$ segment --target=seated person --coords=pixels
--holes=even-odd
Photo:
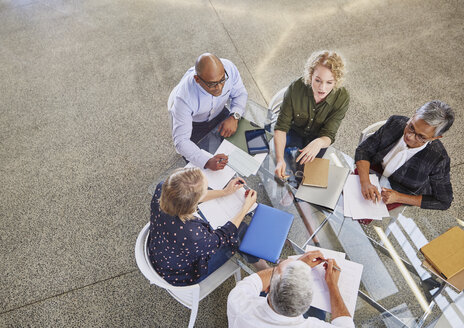
[[[171,93],[168,103],[168,108],[172,118],[172,136],[177,152],[197,167],[215,170],[223,169],[227,162],[227,155],[219,154],[213,157],[204,154],[196,144],[210,131],[220,123],[219,130],[222,137],[228,137],[234,134],[238,126],[238,122],[244,113],[247,100],[247,92],[243,84],[237,67],[230,61],[226,59],[220,59],[213,54],[205,53],[198,57],[195,65],[186,72],[179,83]],[[230,109],[226,108],[225,104],[230,99]]]
[[[156,188],[151,204],[150,231],[148,241],[148,254],[153,267],[164,280],[173,285],[180,286],[190,285],[198,283],[221,266],[237,251],[240,239],[246,231],[247,225],[241,221],[256,201],[257,193],[251,189],[246,197],[245,202],[240,212],[223,226],[214,231],[207,222],[196,215],[198,203],[231,194],[243,186],[244,181],[240,178],[232,179],[224,190],[209,190],[207,181],[200,168],[184,168],[176,171],[168,177],[164,183],[160,183]],[[255,265],[259,268],[267,267],[263,259]],[[258,262],[257,258],[247,260],[250,262]]]
[[[309,251],[297,260],[289,259],[282,262],[276,267],[263,270],[249,276],[238,282],[235,288],[229,294],[227,305],[227,314],[230,328],[300,327],[354,327],[353,321],[340,294],[338,283],[340,272],[332,268],[337,263],[331,259],[327,261],[325,278],[330,295],[330,301],[332,312],[332,322],[328,323],[311,315],[313,308],[309,309],[312,301],[312,291],[311,268],[322,263],[323,254],[319,251]],[[266,298],[258,296],[262,292],[270,292]],[[303,316],[308,313],[310,317]]]
[[[391,116],[385,124],[377,131],[358,146],[355,155],[356,164],[361,184],[362,194],[365,199],[376,201],[381,197],[385,204],[401,203],[420,207],[426,209],[436,209],[445,210],[449,208],[453,199],[453,193],[450,181],[450,159],[440,139],[445,132],[450,128],[454,121],[454,112],[447,104],[437,100],[427,103],[417,110],[411,118],[400,116]],[[382,172],[381,185],[385,186],[380,193],[369,181],[369,168],[379,166],[378,171]]]
[[[344,71],[344,64],[341,57],[336,52],[322,51],[311,54],[304,68],[304,76],[291,83],[286,91],[276,125],[274,129],[274,137],[276,157],[277,162],[275,172],[276,176],[282,179],[285,178],[286,165],[284,155],[286,147],[299,147],[300,154],[295,160],[301,164],[310,162],[316,157],[322,157],[327,147],[334,142],[337,131],[344,117],[349,105],[349,95],[346,89],[340,86]]]

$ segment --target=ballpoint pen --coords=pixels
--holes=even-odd
[[[341,271],[341,270],[338,266],[334,265],[333,266],[334,269],[339,271],[340,273]],[[328,264],[328,260],[320,258],[317,258],[320,260]]]
[[[224,160],[227,160],[228,158],[228,155],[224,155],[227,156],[227,158],[220,158],[218,161],[218,163],[220,163]]]

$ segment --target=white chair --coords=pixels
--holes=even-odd
[[[173,286],[166,282],[153,268],[149,259],[147,249],[147,245],[150,223],[147,223],[138,235],[135,248],[135,254],[137,265],[142,273],[150,282],[150,284],[154,284],[165,289],[174,298],[183,305],[191,309],[191,313],[188,327],[193,328],[198,311],[199,302],[208,295],[232,275],[234,275],[236,282],[241,281],[240,267],[235,263],[230,260],[198,284],[187,286]]]
[[[274,95],[269,103],[268,108],[268,116],[270,120],[271,130],[272,131],[274,126],[277,121],[278,116],[280,111],[280,107],[283,101],[283,98],[286,91],[288,87],[286,86],[280,90]]]
[[[374,133],[382,126],[386,123],[386,120],[382,121],[380,121],[372,124],[365,128],[361,133],[358,144],[360,144],[370,136]]]

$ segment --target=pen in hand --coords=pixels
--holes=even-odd
[[[340,273],[341,271],[341,270],[338,266],[334,265],[333,266],[334,269],[339,271]],[[328,263],[328,260],[326,259],[320,258],[316,258],[326,263]]]

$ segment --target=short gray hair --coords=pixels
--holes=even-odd
[[[309,308],[313,297],[312,285],[311,268],[304,262],[297,260],[285,265],[280,275],[274,274],[270,284],[270,288],[269,297],[274,311],[281,315],[289,317],[294,317],[304,314]]]
[[[435,128],[435,136],[440,136],[448,130],[452,125],[454,121],[454,113],[450,106],[443,102],[439,100],[435,100],[428,102],[418,109],[416,111],[416,116],[421,119],[422,119],[429,125]]]

